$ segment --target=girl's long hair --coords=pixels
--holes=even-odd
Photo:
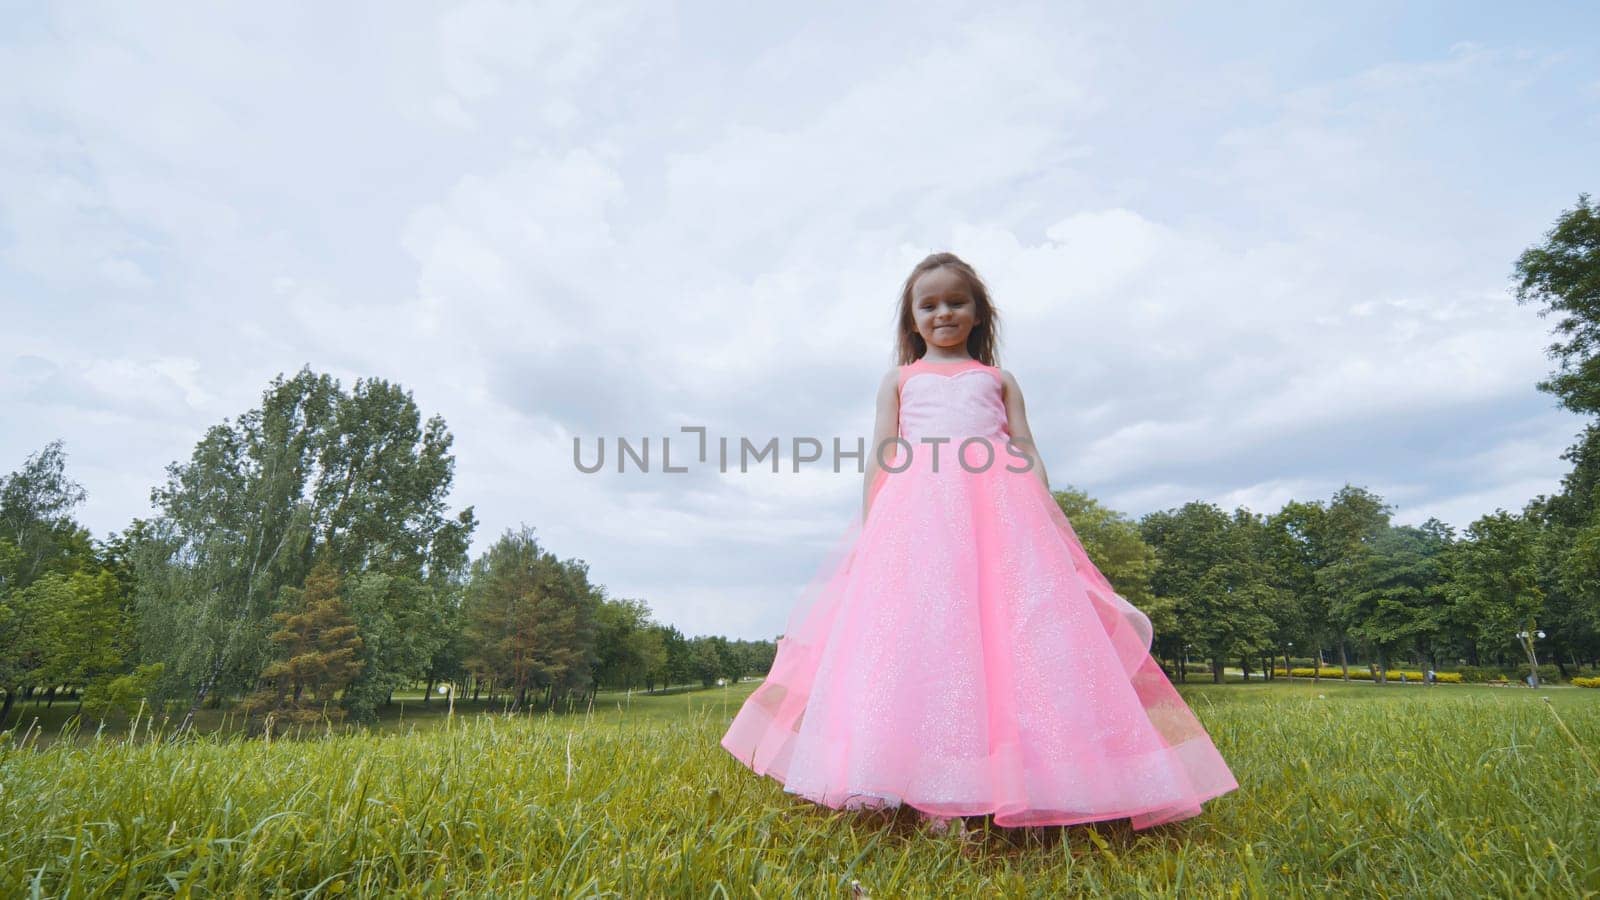
[[[998,366],[999,319],[985,284],[970,265],[952,253],[940,252],[928,255],[913,268],[902,288],[899,304],[896,364],[906,365],[916,361],[928,351],[926,342],[916,329],[913,311],[913,286],[918,277],[939,267],[950,267],[966,280],[977,308],[977,321],[968,337],[966,347],[972,357],[985,365]]]

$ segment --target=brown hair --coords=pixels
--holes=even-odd
[[[927,350],[926,342],[916,329],[913,311],[913,286],[919,276],[941,267],[950,267],[965,279],[977,307],[977,321],[967,339],[966,349],[973,358],[986,365],[998,366],[999,319],[985,284],[970,265],[952,253],[940,252],[928,255],[914,267],[904,283],[899,300],[898,329],[896,348],[897,365],[905,365],[917,361]]]

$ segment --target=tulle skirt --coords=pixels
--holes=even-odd
[[[1009,472],[1006,454],[979,471],[969,471],[950,457],[913,453],[904,472],[879,471],[868,518],[855,517],[795,606],[769,675],[739,710],[720,744],[755,772],[775,778],[789,792],[835,809],[909,805],[934,816],[992,814],[998,826],[1057,825],[1128,817],[1135,829],[1195,816],[1204,802],[1238,786],[1209,736],[1150,654],[1150,619],[1120,596],[1089,559],[1065,515],[1033,472]],[[983,454],[967,457],[978,470]]]

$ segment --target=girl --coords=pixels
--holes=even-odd
[[[990,814],[999,826],[1060,825],[1127,817],[1136,830],[1197,815],[1203,802],[1238,787],[1209,737],[1150,655],[1150,619],[1120,596],[1090,560],[1054,498],[1030,432],[1016,378],[995,365],[999,321],[985,285],[969,265],[950,253],[924,258],[907,277],[899,301],[898,363],[880,383],[873,443],[869,446],[862,509],[794,608],[769,675],[738,712],[720,744],[755,772],[775,777],[787,791],[835,809],[909,805],[942,823],[947,817]]]

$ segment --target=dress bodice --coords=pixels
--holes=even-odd
[[[1002,442],[1009,438],[1008,423],[1003,397],[1003,384],[1000,369],[974,360],[964,360],[950,363],[919,361],[899,367],[899,428],[901,438],[914,444],[924,437],[948,437],[958,441],[970,437],[982,437]]]

